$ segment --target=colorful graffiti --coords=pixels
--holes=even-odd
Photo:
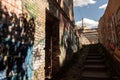
[[[28,21],[26,17],[28,15],[26,14],[19,14],[19,17],[17,13],[13,12],[8,11],[8,7],[4,6],[5,9],[0,8],[2,12],[0,12],[1,13],[0,28],[0,80],[31,80],[33,77],[33,57],[34,55],[32,54],[33,50],[34,40],[35,27],[35,23],[34,18],[30,18]],[[2,7],[2,4],[1,5]],[[9,12],[11,13],[8,13]]]
[[[63,18],[64,25],[62,26],[64,26],[62,32],[63,30],[63,34],[60,36],[62,36],[61,39],[61,48],[62,54],[61,52],[62,55],[61,55],[63,59],[64,59],[68,60],[72,57],[73,53],[77,52],[79,48],[79,39],[76,33],[73,29],[72,25],[69,23]],[[63,53],[64,53],[65,54],[63,54]]]
[[[45,52],[43,52],[44,50],[40,48],[44,46],[39,43],[38,45],[33,48],[33,69],[35,70],[39,69],[40,66],[43,62],[44,64],[44,57],[45,57],[43,53]]]

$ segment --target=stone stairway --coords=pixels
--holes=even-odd
[[[105,64],[104,58],[103,54],[100,54],[97,48],[99,47],[96,45],[97,46],[93,45],[95,46],[90,46],[89,49],[88,54],[84,63],[84,66],[82,67],[84,67],[81,74],[81,80],[111,80],[110,77],[109,73]]]

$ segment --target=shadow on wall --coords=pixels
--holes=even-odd
[[[0,80],[6,80],[4,79],[11,80],[29,80],[29,78],[31,78],[33,74],[32,71],[33,71],[32,68],[32,50],[34,42],[34,38],[35,28],[34,18],[31,18],[28,22],[27,19],[27,15],[25,14],[20,14],[18,18],[14,12],[10,12],[11,16],[9,15],[8,10],[5,5],[3,10],[1,7],[2,6],[0,3]]]
[[[79,37],[77,36],[76,32],[74,32],[70,27],[72,27],[72,26],[68,26],[67,28],[66,25],[64,25],[63,35],[62,35],[61,46],[63,46],[65,49],[66,50],[66,53],[65,52],[66,56],[65,56],[65,61],[71,59],[72,56],[73,54],[73,53],[76,53],[79,50],[80,46],[79,46]],[[69,27],[69,28],[68,28]]]

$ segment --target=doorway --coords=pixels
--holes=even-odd
[[[59,46],[59,20],[54,16],[47,10],[46,13],[46,21],[45,34],[46,32],[45,39],[45,75],[47,79],[49,79],[58,71],[59,67],[59,56],[60,52],[59,49],[60,51]]]

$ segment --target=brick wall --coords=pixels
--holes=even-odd
[[[120,37],[119,39],[120,33],[120,0],[115,0],[117,1],[111,0],[109,0],[109,1],[108,5],[104,14],[101,18],[99,22],[99,35],[100,41],[106,48],[111,54],[108,54],[111,56],[111,60],[109,61],[112,61],[112,67],[113,67],[115,72],[118,72],[114,74],[116,75],[119,74],[120,76],[120,66],[119,68],[120,64]]]
[[[18,79],[29,80],[44,80],[45,76],[44,68],[45,66],[45,59],[44,61],[45,53],[44,49],[45,47],[45,25],[46,15],[45,10],[46,4],[47,6],[46,0],[42,1],[44,0],[35,1],[37,0],[22,0],[24,2],[21,2],[21,0],[1,0],[0,1],[0,10],[1,15],[0,26],[1,24],[0,31],[0,64],[3,66],[0,66],[0,79],[6,78],[9,79],[15,79],[20,80]],[[4,51],[5,50],[7,51]]]
[[[60,59],[61,67],[65,61],[67,61],[72,57],[73,53],[77,52],[79,44],[78,41],[78,39],[73,27],[66,19],[63,15],[59,16],[61,17],[60,26],[60,48],[61,52]]]
[[[55,49],[54,51],[54,47],[53,47],[53,50],[51,54],[53,58],[52,61],[53,65],[52,63],[52,74],[55,75],[66,62],[70,60],[73,54],[78,51],[79,47],[78,49],[79,44],[78,40],[78,36],[77,36],[75,31],[73,21],[74,23],[73,16],[74,18],[73,13],[73,8],[72,6],[73,4],[71,0],[69,3],[66,3],[62,0],[61,0],[60,4],[62,5],[60,5],[54,2],[51,1],[53,0],[48,0],[49,5],[47,9],[48,9],[48,10],[54,18],[55,17],[58,21],[58,25],[54,26],[57,28],[59,28],[59,33],[56,32],[56,34],[60,35],[59,36],[59,40],[58,38],[59,43],[58,45]],[[66,5],[65,7],[63,4],[64,2]],[[66,11],[65,8],[66,9],[68,9],[67,13]],[[51,22],[53,21],[51,18]],[[55,28],[53,31],[55,32]],[[53,42],[55,43],[57,44],[57,42]],[[55,45],[54,44],[52,45],[55,46],[57,45]],[[50,66],[51,68],[51,65]]]
[[[61,11],[61,8],[56,7],[55,4],[51,6],[49,2],[46,0],[0,0],[0,18],[1,16],[0,25],[0,64],[3,66],[0,66],[0,79],[5,79],[3,78],[9,79],[13,79],[20,80],[18,79],[29,80],[44,80],[45,78],[45,52],[46,42],[45,44],[46,38],[45,40],[46,35],[45,31],[47,19],[46,20],[47,12],[45,11],[49,10],[49,11],[59,22],[55,26],[59,27],[58,28],[54,28],[54,30],[59,29],[57,35],[54,31],[53,35],[58,37],[58,41],[59,39],[58,45],[54,45],[56,44],[54,43],[53,48],[57,50],[55,52],[53,49],[53,54],[55,54],[53,58],[53,63],[55,63],[55,59],[59,61],[59,66],[56,64],[53,65],[53,73],[57,73],[61,66],[63,66],[64,62],[69,60],[72,56],[78,49],[78,46],[77,37],[75,33],[73,21],[72,6],[71,6],[70,11],[70,17],[66,17],[66,14],[64,14],[64,11]],[[54,42],[56,42],[55,37],[53,41]],[[70,5],[72,5],[73,5],[71,1]],[[54,14],[54,10],[55,12],[57,14]],[[54,47],[57,46],[57,49]]]
[[[109,43],[111,43],[117,46],[119,46],[119,37],[118,39],[119,33],[119,18],[118,20],[119,16],[118,15],[120,14],[119,10],[120,6],[119,0],[113,1],[115,0],[109,0],[109,1],[108,5],[104,14],[101,18],[99,22],[99,35],[101,43],[102,43],[107,47],[109,47]]]
[[[25,12],[26,12],[28,13],[30,17],[35,17],[36,26],[35,27],[34,42],[34,46],[33,50],[34,48],[33,52],[34,52],[33,60],[34,76],[34,80],[44,80],[45,78],[45,69],[44,71],[45,63],[45,49],[44,51],[45,45],[45,27],[46,13],[45,9],[47,4],[46,0],[38,0],[40,1],[36,0],[31,0],[31,3],[30,2],[30,0],[24,0],[25,6],[24,4],[25,8]],[[33,5],[33,6],[36,5],[36,7],[35,7],[30,6],[31,7],[33,8],[31,9],[30,7],[29,9],[29,4]],[[26,7],[26,3],[28,6],[28,7]]]
[[[21,20],[20,15],[18,15],[22,13],[22,9],[21,4],[23,3],[19,0],[15,1],[16,0],[0,0],[0,79],[16,79],[16,76],[19,76],[17,77],[18,79],[23,78],[24,72],[23,64],[25,60],[25,58],[27,55],[27,48],[30,48],[30,45],[28,45],[21,42],[26,39],[24,38],[23,37],[22,31],[25,33],[27,32],[22,30],[24,29],[25,29],[26,26],[21,26],[20,23],[24,24],[25,21],[19,21]],[[22,19],[25,20],[23,17]],[[23,72],[23,75],[22,74]]]

